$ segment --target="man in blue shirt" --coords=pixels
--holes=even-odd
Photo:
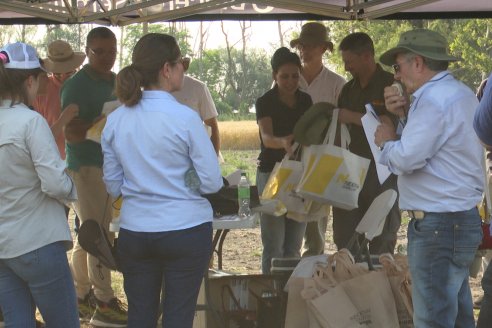
[[[492,149],[492,81],[492,73],[487,80],[488,81],[483,91],[483,95],[482,96],[474,118],[474,128],[476,133],[482,142],[489,151]],[[482,288],[484,292],[484,296],[481,303],[479,316],[477,324],[477,328],[491,327],[492,323],[492,265],[488,265],[483,275],[482,282]]]
[[[375,134],[375,142],[382,151],[380,163],[386,165],[398,178],[399,198],[400,209],[407,211],[411,219],[408,229],[408,255],[409,267],[412,278],[412,291],[415,327],[474,327],[473,307],[468,278],[469,268],[481,239],[481,220],[476,206],[482,197],[483,187],[483,150],[473,131],[473,117],[478,101],[473,91],[455,79],[447,69],[449,63],[460,59],[447,54],[447,42],[440,34],[426,29],[418,29],[403,33],[397,46],[384,53],[380,59],[382,63],[393,66],[396,79],[402,83],[410,97],[410,102],[392,86],[385,88],[385,103],[388,110],[400,116],[400,129],[384,124],[380,125]],[[402,131],[398,137],[396,131]]]

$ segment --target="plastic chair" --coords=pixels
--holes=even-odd
[[[368,243],[381,234],[388,214],[395,202],[397,197],[397,192],[392,189],[388,189],[376,197],[357,226],[353,235],[349,241],[346,248],[348,248],[353,253],[356,262],[362,262],[362,253],[364,253],[367,262],[370,270],[374,270],[368,247]],[[359,241],[363,235],[363,242]]]

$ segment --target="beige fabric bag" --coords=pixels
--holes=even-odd
[[[399,322],[400,328],[413,328],[413,311],[411,287],[411,280],[406,256],[400,255],[395,255],[395,259],[390,253],[380,255],[379,261],[383,265],[383,269],[388,277],[394,298]]]

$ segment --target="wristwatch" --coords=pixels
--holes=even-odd
[[[385,141],[381,143],[378,147],[380,151],[383,151],[385,143],[387,142]]]

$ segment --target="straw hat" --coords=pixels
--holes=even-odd
[[[402,33],[397,46],[387,51],[380,56],[380,61],[386,65],[391,65],[395,64],[397,54],[407,52],[411,52],[421,56],[427,58],[439,61],[458,61],[462,59],[452,56],[447,53],[447,47],[448,47],[446,39],[437,32],[426,29],[416,29]]]
[[[48,45],[48,58],[43,59],[43,63],[47,71],[53,73],[67,73],[73,71],[81,65],[85,59],[86,55],[82,52],[74,52],[70,44],[64,41],[60,40],[55,40]]]

